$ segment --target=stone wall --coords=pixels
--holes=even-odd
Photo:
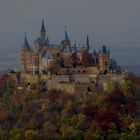
[[[105,91],[108,90],[109,84],[114,81],[118,81],[119,83],[123,83],[124,81],[124,75],[98,75],[98,85],[100,85]]]
[[[21,76],[21,82],[32,83],[37,83],[39,78],[38,75],[35,75],[22,73]]]
[[[73,82],[68,81],[70,80],[70,76],[68,75],[54,75],[50,76],[46,75],[41,75],[41,79],[43,79],[45,81],[48,88],[48,89],[59,88],[63,90],[65,90],[71,92],[75,91],[79,92],[86,91],[84,90],[91,86],[93,89],[93,85],[97,84],[98,85],[105,90],[107,90],[109,86],[109,84],[113,81],[118,81],[119,83],[123,83],[124,79],[124,76],[122,75],[72,75]],[[21,77],[22,77],[21,80],[26,82],[35,83],[38,81],[38,76],[36,75],[26,74],[22,74]]]
[[[91,83],[58,83],[56,88],[62,90],[66,91],[67,92],[72,94],[76,93],[77,94],[82,94],[87,92],[88,90],[93,91],[95,86],[95,84]]]

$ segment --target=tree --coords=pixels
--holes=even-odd
[[[79,140],[83,139],[83,131],[75,129],[74,128],[73,126],[62,125],[60,129],[60,131],[62,135],[63,139],[70,140]]]
[[[115,89],[109,94],[108,99],[108,101],[110,105],[115,104],[120,104],[120,105],[125,103],[125,97],[123,91],[120,89]]]
[[[43,125],[42,132],[41,130],[42,136],[42,138],[50,140],[57,139],[61,137],[60,134],[59,135],[56,131],[57,127],[56,129],[56,125],[55,125],[49,121],[46,121]]]
[[[39,140],[40,139],[39,132],[38,130],[26,130],[25,133],[25,140]]]
[[[9,138],[9,131],[5,129],[0,128],[0,139],[3,140],[8,140]]]
[[[130,80],[125,80],[124,85],[123,83],[123,88],[125,96],[128,97],[132,97],[133,87],[132,81]]]
[[[22,128],[15,128],[17,127],[13,128],[10,132],[10,140],[24,140],[24,129]]]

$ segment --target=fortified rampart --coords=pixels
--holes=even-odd
[[[41,75],[40,78],[45,81],[48,89],[57,89],[66,90],[66,91],[71,93],[78,92],[76,93],[85,92],[89,90],[93,91],[96,84],[105,90],[107,90],[110,83],[114,81],[118,81],[119,83],[123,83],[124,79],[124,76],[122,75],[111,75],[107,74],[109,75],[50,75],[52,76],[45,75]],[[21,80],[30,83],[35,83],[37,82],[39,78],[38,75],[24,74],[21,75]]]

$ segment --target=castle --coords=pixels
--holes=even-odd
[[[89,42],[89,38],[87,35],[86,44],[86,45],[81,47],[77,46],[77,44],[72,45],[66,29],[65,30],[64,39],[59,43],[61,44],[54,44],[50,43],[45,27],[44,22],[43,20],[42,23],[39,38],[36,39],[34,49],[30,47],[26,35],[24,40],[24,44],[21,50],[21,67],[22,77],[26,78],[27,79],[31,79],[28,81],[34,81],[33,79],[39,75],[43,78],[41,79],[45,79],[49,81],[53,81],[51,86],[54,85],[56,86],[62,82],[62,81],[69,82],[80,82],[80,83],[84,82],[88,83],[92,81],[90,76],[93,75],[97,75],[93,77],[97,77],[99,75],[108,75],[114,73],[114,69],[116,73],[117,71],[118,70],[114,67],[110,57],[110,50],[105,47],[107,46],[103,46],[97,53],[96,51],[92,49],[92,47]],[[59,86],[59,88],[65,86],[59,85]]]

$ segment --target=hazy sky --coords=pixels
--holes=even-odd
[[[64,37],[64,27],[66,24],[70,38],[72,42],[76,42],[81,44],[85,43],[87,34],[89,35],[91,45],[98,50],[98,48],[104,44],[110,48],[112,53],[113,57],[117,59],[119,64],[127,65],[140,64],[140,4],[140,0],[0,0],[0,64],[5,64],[9,65],[15,61],[17,65],[21,46],[23,45],[24,34],[26,31],[28,36],[30,45],[33,46],[34,41],[39,34],[41,24],[41,20],[44,19],[47,31],[49,37],[51,42],[59,43]]]

